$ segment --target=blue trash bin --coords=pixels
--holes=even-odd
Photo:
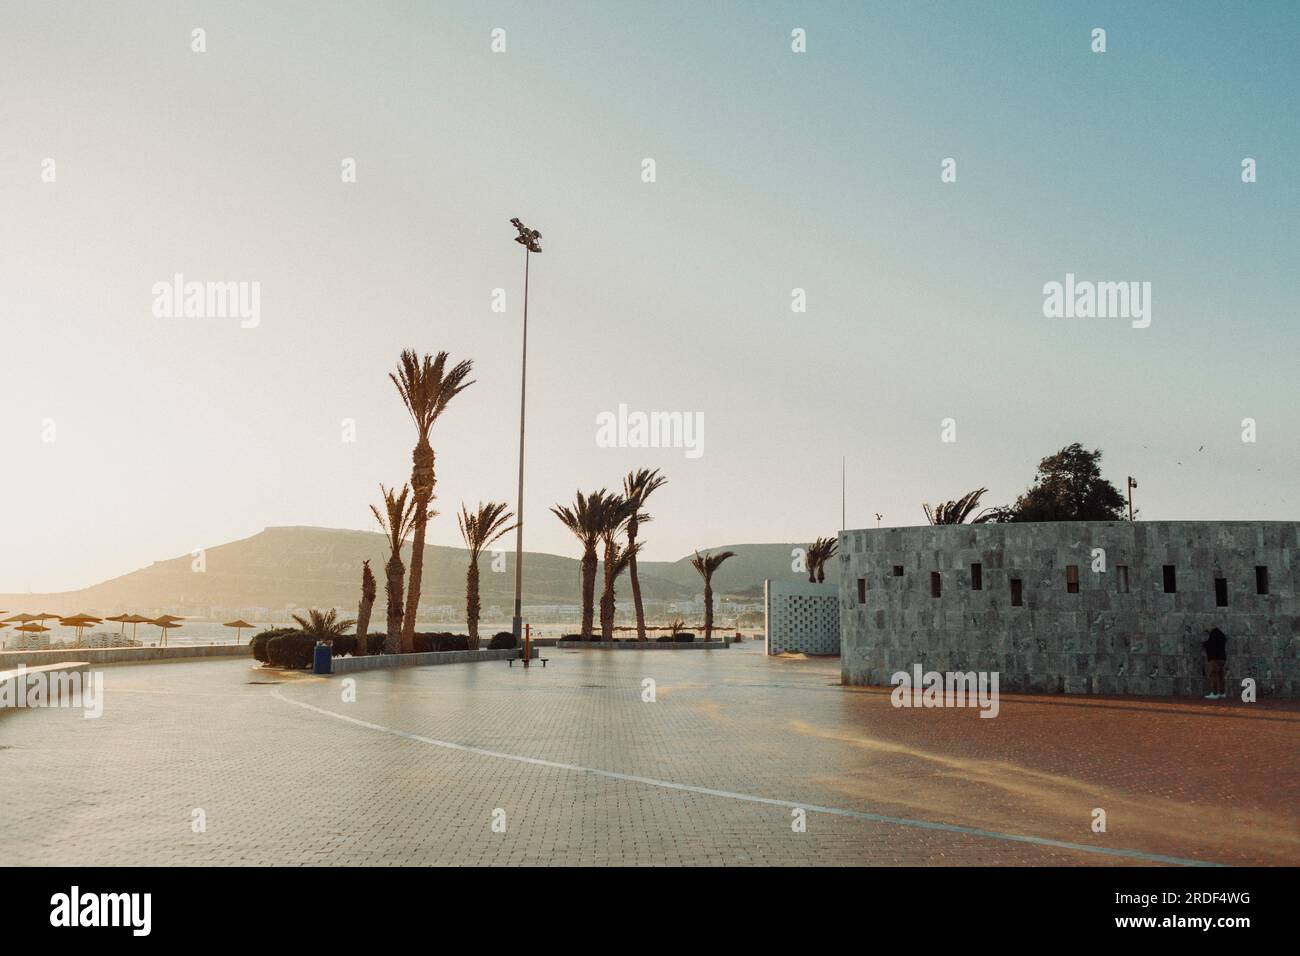
[[[332,654],[330,646],[322,641],[318,641],[314,649],[313,668],[313,673],[317,675],[326,675],[331,674]]]

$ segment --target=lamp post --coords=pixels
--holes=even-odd
[[[1132,495],[1133,489],[1137,487],[1137,483],[1132,476],[1128,476],[1127,481],[1128,505],[1130,523],[1133,522],[1133,514]]]
[[[528,283],[530,257],[532,253],[542,251],[539,242],[541,235],[538,231],[527,227],[516,217],[510,222],[519,231],[515,241],[525,247],[525,275],[521,377],[518,497],[516,517],[516,564],[514,609],[512,629],[516,645],[520,645],[522,637],[522,548],[525,415],[527,335]]]

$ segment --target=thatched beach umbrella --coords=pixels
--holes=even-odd
[[[15,628],[14,630],[29,633],[37,633],[49,631],[51,629],[35,623],[25,623]]]
[[[86,628],[102,623],[102,619],[89,615],[79,614],[71,617],[59,619],[59,623],[64,626],[74,627],[76,634],[76,645],[80,647],[82,631]]]
[[[181,627],[182,625],[176,622],[184,619],[180,618],[175,618],[169,615],[165,615],[149,622],[162,628],[161,639],[162,646],[167,646],[167,634],[168,630]]]
[[[236,644],[240,642],[242,635],[242,629],[247,628],[251,628],[255,626],[241,619],[230,622],[226,622],[223,626],[237,628]]]
[[[37,616],[24,613],[21,613],[5,619],[2,623],[6,624],[11,623],[26,624],[40,620]]]
[[[152,623],[154,620],[137,614],[130,614],[122,616],[123,625],[130,622],[133,626],[133,631],[132,640],[136,641],[136,634],[138,623]]]

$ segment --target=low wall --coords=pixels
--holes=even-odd
[[[568,641],[560,640],[556,646],[563,649],[592,649],[615,650],[619,649],[636,650],[654,650],[723,649],[730,646],[728,642],[716,640],[710,641],[675,642],[641,641],[621,641],[613,642],[591,641]]]
[[[98,665],[109,664],[121,664],[198,659],[222,659],[236,657],[252,657],[251,648],[246,642],[237,644],[187,645],[105,648],[76,648],[49,650],[0,651],[0,669],[12,669],[23,663],[29,668],[51,664],[75,661]]]
[[[414,653],[408,654],[390,654],[337,657],[333,658],[331,666],[333,674],[343,674],[383,668],[426,666],[491,661],[504,661],[512,658],[521,659],[523,653],[517,648]],[[532,649],[531,659],[536,659],[538,655],[536,647]]]
[[[769,656],[784,653],[836,656],[840,653],[839,589],[836,583],[814,583],[806,581],[780,581],[766,580],[764,585],[765,625],[765,651]]]

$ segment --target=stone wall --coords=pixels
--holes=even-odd
[[[122,664],[201,659],[220,659],[252,656],[251,648],[247,642],[236,643],[106,648],[75,648],[48,650],[0,651],[0,669],[14,668],[21,664],[31,667],[68,661],[80,661],[98,665],[105,664]]]
[[[844,683],[886,685],[893,673],[920,663],[926,671],[999,671],[1001,689],[1040,692],[1199,696],[1205,692],[1203,640],[1208,629],[1218,625],[1228,636],[1228,692],[1240,695],[1242,677],[1254,678],[1259,695],[1300,696],[1300,568],[1296,522],[1062,522],[855,530],[840,533],[840,619]],[[1174,592],[1166,592],[1166,565],[1172,566]],[[1018,580],[1022,606],[1013,605],[1013,582]]]
[[[838,655],[841,645],[838,592],[836,583],[811,583],[803,580],[789,581],[766,580],[764,588],[765,598],[765,650],[768,655],[783,653],[803,653],[813,655]]]

